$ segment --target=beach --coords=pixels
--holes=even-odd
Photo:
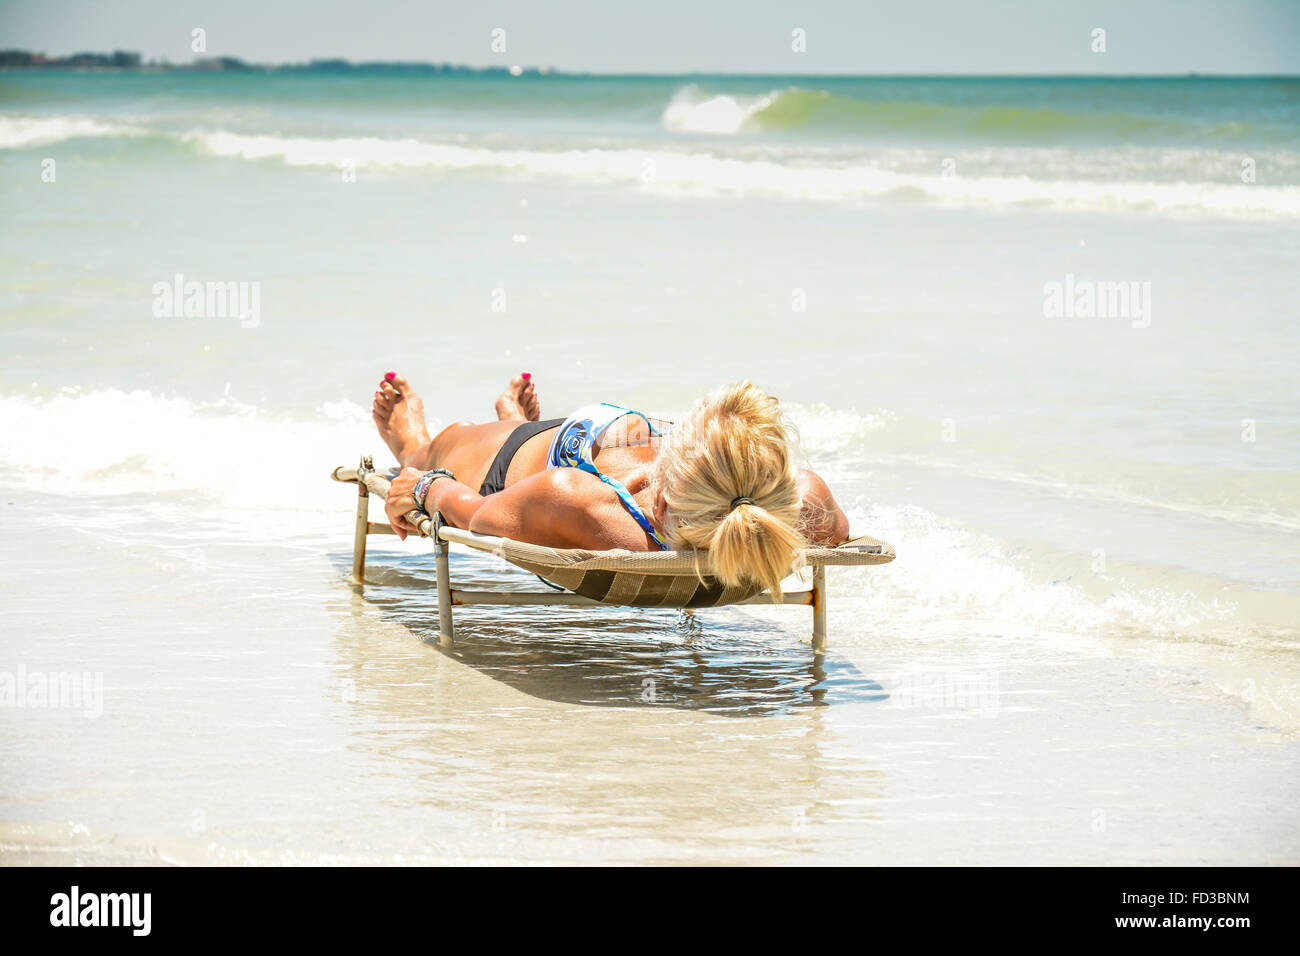
[[[0,863],[138,864],[1293,864],[1300,861],[1300,340],[1294,278],[1300,247],[1300,82],[1293,79],[1018,79],[681,76],[85,73],[1,72],[0,490],[5,512],[0,689]],[[710,387],[748,377],[780,397],[798,434],[799,460],[825,477],[858,532],[891,542],[899,556],[890,566],[829,569],[829,651],[814,657],[806,609],[460,609],[455,648],[440,648],[430,544],[371,538],[365,589],[348,583],[355,490],[329,475],[365,455],[393,464],[369,418],[370,393],[386,370],[399,369],[423,395],[432,425],[493,418],[492,401],[512,374],[531,371],[547,418],[602,400],[676,419]],[[478,587],[529,587],[529,575],[487,557],[454,552],[453,574]]]

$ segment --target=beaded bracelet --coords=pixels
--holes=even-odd
[[[455,481],[456,477],[451,471],[441,468],[436,468],[427,472],[418,479],[413,490],[413,496],[417,510],[427,514],[425,507],[425,502],[428,490],[437,478],[445,477]]]

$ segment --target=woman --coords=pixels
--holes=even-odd
[[[454,527],[550,546],[605,550],[708,549],[715,576],[727,585],[754,584],[780,594],[780,581],[789,573],[796,549],[809,545],[831,546],[848,539],[848,521],[823,481],[812,472],[794,469],[777,400],[749,382],[727,386],[698,401],[685,419],[671,428],[622,405],[587,405],[566,419],[541,420],[537,391],[529,373],[518,374],[496,402],[497,423],[456,423],[429,438],[421,399],[403,377],[389,371],[375,393],[373,415],[380,433],[404,469],[392,484],[385,511],[399,537],[415,530],[403,516],[413,509],[439,513]]]

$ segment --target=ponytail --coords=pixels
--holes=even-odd
[[[788,448],[786,431],[777,400],[753,384],[745,382],[723,388],[700,401],[665,441],[657,465],[657,478],[667,506],[667,532],[674,545],[708,551],[714,576],[727,586],[758,586],[781,598],[781,582],[794,568],[798,551],[805,543],[796,526],[800,511],[800,498]]]

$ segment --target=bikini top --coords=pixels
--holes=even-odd
[[[646,422],[652,437],[662,434],[645,415],[628,407],[611,403],[601,403],[584,406],[571,414],[558,429],[549,448],[547,468],[572,467],[593,474],[613,490],[624,507],[643,530],[664,550],[670,549],[648,517],[621,482],[601,472],[593,463],[593,449],[613,423],[630,415],[639,417]]]

